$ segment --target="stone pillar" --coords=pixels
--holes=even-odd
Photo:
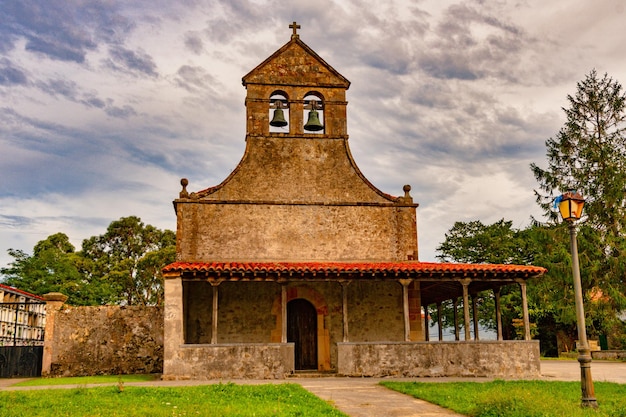
[[[520,286],[522,302],[523,314],[523,320],[525,332],[524,340],[531,340],[530,331],[530,326],[528,306],[527,301],[526,282],[522,280],[518,281]]]
[[[479,322],[478,318],[477,299],[477,294],[473,294],[471,298],[472,298],[472,314],[474,333],[474,340],[479,340]]]
[[[44,345],[42,361],[42,376],[49,376],[51,371],[51,366],[54,354],[54,331],[56,315],[68,298],[68,297],[61,293],[55,292],[43,295],[46,304],[45,308],[46,312],[46,321],[44,335]]]
[[[463,291],[463,302],[464,322],[465,340],[467,341],[471,340],[470,327],[470,320],[469,297],[469,289],[470,279],[463,279],[461,283]]]
[[[497,336],[497,340],[501,341],[502,339],[503,341],[502,319],[500,299],[501,294],[501,290],[502,289],[498,288],[494,290],[495,304],[496,314]]]
[[[458,298],[456,297],[454,298],[453,299],[453,311],[454,327],[455,341],[459,341],[460,339],[459,329],[458,316]]]
[[[443,303],[439,302],[435,305],[437,305],[438,323],[438,337],[439,341],[443,341],[443,330],[442,309],[442,304]]]
[[[287,343],[287,283],[281,283],[281,343]]]
[[[410,341],[410,335],[411,331],[410,324],[409,298],[409,291],[408,287],[412,281],[411,279],[401,279],[399,281],[402,286],[403,304],[403,309],[404,331],[404,341]]]
[[[164,350],[163,379],[173,378],[181,370],[177,363],[178,352],[181,345],[185,343],[184,334],[184,328],[185,324],[183,312],[183,287],[181,274],[177,272],[164,273]]]
[[[217,344],[218,318],[218,287],[221,282],[211,282],[213,294],[212,292],[212,327],[211,340],[211,344]]]
[[[423,340],[422,328],[423,324],[421,317],[421,295],[420,282],[414,280],[408,289],[409,299],[409,317],[411,325],[411,331],[410,340],[415,341]]]
[[[424,315],[424,327],[425,325],[424,334],[424,340],[426,341],[430,341],[429,336],[429,319],[428,314],[429,316],[428,305],[426,304],[423,305]]]
[[[342,289],[342,317],[343,331],[343,335],[342,342],[349,342],[349,327],[348,316],[348,286],[350,283],[350,281],[340,281]]]

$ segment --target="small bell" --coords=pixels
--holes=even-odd
[[[280,107],[275,109],[273,117],[271,121],[270,120],[270,125],[276,127],[283,127],[287,125],[289,123],[285,120],[283,111]]]
[[[317,110],[314,107],[309,113],[307,122],[304,126],[304,129],[310,131],[319,131],[325,128],[322,124],[321,124]]]

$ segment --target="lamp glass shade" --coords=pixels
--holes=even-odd
[[[582,212],[585,201],[580,194],[576,193],[568,193],[564,193],[559,204],[559,210],[563,219],[567,221],[579,220],[582,216]]]

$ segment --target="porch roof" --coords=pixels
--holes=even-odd
[[[261,275],[320,278],[409,278],[425,280],[432,278],[449,278],[453,279],[472,278],[501,278],[510,279],[521,278],[525,279],[542,275],[548,270],[544,268],[530,265],[435,263],[412,261],[402,262],[175,262],[164,267],[163,272],[191,272],[214,275],[235,276]]]
[[[163,271],[166,275],[177,274],[188,280],[206,280],[210,282],[237,281],[330,281],[353,280],[387,280],[410,279],[421,282],[422,302],[435,303],[462,296],[462,287],[458,281],[466,280],[470,281],[469,292],[474,293],[507,285],[543,275],[547,271],[544,267],[503,264],[479,264],[433,263],[412,261],[402,262],[176,262],[166,266]]]

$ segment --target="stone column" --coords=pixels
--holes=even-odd
[[[46,304],[45,308],[46,312],[46,321],[44,335],[44,344],[42,362],[42,376],[50,376],[52,362],[54,354],[54,332],[56,317],[58,312],[66,301],[69,298],[62,293],[54,292],[43,295]]]
[[[479,324],[477,308],[477,294],[473,294],[471,298],[472,298],[472,315],[474,331],[474,340],[479,340]]]
[[[404,341],[410,341],[410,334],[411,330],[410,325],[409,299],[409,293],[408,287],[412,281],[411,279],[400,279],[399,281],[402,286],[403,304],[403,309],[404,331]]]
[[[500,288],[496,288],[498,289],[494,289],[495,303],[496,314],[497,336],[497,340],[501,341],[502,339],[503,341],[502,321],[501,306],[500,302],[501,290]]]
[[[454,296],[453,301],[453,311],[454,327],[455,341],[459,341],[460,339],[459,331],[458,314],[458,298]]]
[[[428,305],[424,303],[423,307],[424,313],[424,323],[425,327],[424,332],[424,340],[426,341],[430,341],[429,336],[430,338],[429,331],[429,317]]]
[[[281,343],[287,343],[287,283],[281,283]]]
[[[211,282],[212,288],[212,327],[211,340],[211,344],[217,344],[218,318],[218,287],[221,282]]]
[[[465,279],[461,281],[463,292],[463,302],[464,322],[465,340],[467,341],[471,340],[470,327],[470,320],[469,297],[469,289],[470,279]]]
[[[524,340],[531,340],[530,331],[530,327],[529,314],[527,302],[526,282],[523,280],[519,280],[518,283],[520,286],[522,302],[523,314],[523,320],[525,332]]]
[[[164,329],[163,379],[174,378],[177,373],[181,372],[181,368],[177,362],[178,358],[178,352],[181,345],[185,343],[184,334],[184,329],[185,323],[183,310],[183,288],[181,272],[169,272],[164,274]]]
[[[438,335],[439,341],[443,341],[443,329],[442,310],[442,304],[443,303],[439,302],[435,305],[437,305],[438,323]]]
[[[342,317],[343,331],[343,335],[342,342],[349,342],[349,333],[348,310],[348,286],[351,281],[347,281],[341,280],[343,281],[339,281],[341,285],[342,289]]]

